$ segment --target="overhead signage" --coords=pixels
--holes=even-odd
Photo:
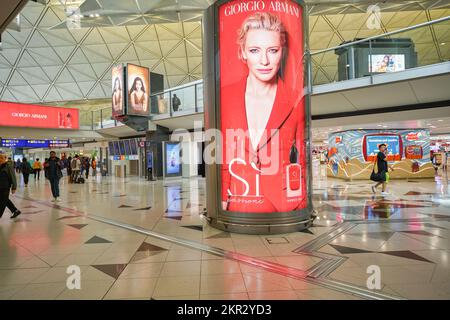
[[[28,139],[1,139],[1,146],[8,148],[67,148],[71,145],[69,140],[50,140]]]
[[[79,110],[74,108],[67,108],[53,107],[7,102],[0,102],[0,126],[26,127],[56,129],[79,129]]]

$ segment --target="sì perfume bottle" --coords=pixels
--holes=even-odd
[[[298,156],[298,151],[294,143],[291,148],[290,153],[290,164],[286,168],[286,183],[287,197],[298,197],[302,195],[302,190],[301,186],[302,174],[301,166],[298,162],[299,154]]]

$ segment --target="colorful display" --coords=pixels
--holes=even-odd
[[[149,69],[144,67],[138,66],[131,64],[127,64],[127,114],[131,115],[146,116],[150,116],[149,103],[150,88],[149,75]]]
[[[112,141],[108,142],[108,144],[109,156],[113,156],[117,154],[115,154],[114,145]]]
[[[125,114],[124,95],[124,70],[123,65],[116,65],[112,67],[112,116],[115,117],[120,116]]]
[[[376,155],[379,152],[378,147],[381,143],[387,144],[387,159],[395,170],[390,172],[390,178],[400,178],[421,177],[419,178],[434,177],[434,170],[430,161],[430,134],[428,129],[417,129],[414,131],[401,129],[384,131],[372,129],[374,130],[351,130],[330,134],[328,138],[328,175],[346,179],[368,179],[373,168]],[[342,137],[342,143],[336,143],[338,137]]]
[[[405,157],[408,159],[422,159],[423,155],[423,151],[422,146],[415,145],[405,146]]]
[[[138,154],[137,145],[137,140],[135,139],[131,139],[130,142],[131,150],[131,154],[136,155]]]
[[[387,161],[400,161],[402,158],[402,139],[400,135],[378,134],[364,136],[363,141],[363,151],[364,157],[366,161],[374,161],[379,151],[379,147],[382,143],[387,145]]]
[[[180,145],[181,144],[177,143],[166,142],[165,145],[165,156],[166,176],[180,176],[181,174],[181,166],[180,149]]]
[[[119,147],[119,141],[115,141],[113,142],[114,146],[114,155],[119,156],[121,155]]]
[[[401,54],[392,54],[380,55],[369,55],[369,72],[383,73],[388,72],[396,72],[405,70],[405,55]]]
[[[0,126],[28,127],[39,128],[62,129],[79,129],[79,110],[74,108],[68,108],[52,107],[6,102],[0,102]]]
[[[219,6],[219,25],[218,29],[219,45],[220,87],[220,128],[222,132],[221,198],[223,210],[250,213],[259,213],[288,212],[305,208],[307,204],[306,182],[305,115],[303,53],[303,8],[294,1],[272,1],[268,0],[252,1],[229,1]]]

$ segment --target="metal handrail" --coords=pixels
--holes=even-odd
[[[440,18],[435,20],[429,21],[423,23],[408,27],[389,32],[383,34],[370,37],[350,42],[333,47],[316,51],[314,52],[310,52],[310,55],[315,55],[330,51],[333,51],[337,49],[343,48],[357,44],[373,40],[400,33],[407,31],[414,30],[423,27],[431,25],[445,21],[450,20],[450,16],[445,16],[447,17]]]

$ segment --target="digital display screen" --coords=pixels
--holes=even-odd
[[[26,127],[60,129],[79,129],[79,109],[72,108],[52,107],[6,102],[0,101],[0,126]]]
[[[138,155],[137,146],[137,141],[136,139],[132,139],[130,140],[131,148],[131,154],[134,155]]]
[[[150,90],[149,73],[149,69],[147,68],[131,64],[127,64],[127,107],[129,115],[148,116],[150,115],[149,102]]]
[[[396,72],[405,70],[405,55],[401,54],[399,55],[394,54],[390,54],[382,55],[384,54],[379,54],[375,55],[369,55],[369,72],[381,73],[392,72]]]
[[[114,145],[112,141],[108,142],[109,155],[112,156],[116,155],[115,154]]]
[[[124,141],[125,147],[125,153],[126,155],[130,155],[132,154],[131,151],[130,140],[126,140]]]
[[[219,176],[221,189],[220,198],[221,210],[244,213],[263,213],[286,212],[304,209],[307,205],[306,178],[306,163],[307,153],[298,151],[304,149],[303,143],[306,139],[304,85],[303,9],[296,1],[286,0],[281,1],[269,0],[251,1],[235,0],[218,5],[218,74],[220,94],[217,98],[219,102],[220,129],[223,134],[221,147],[223,159]],[[256,101],[258,99],[270,101],[269,109],[262,110]],[[279,139],[271,139],[275,128],[279,133]],[[253,121],[258,118],[265,121]],[[255,160],[255,149],[258,155]]]
[[[405,157],[408,159],[422,159],[423,157],[423,151],[422,146],[416,145],[405,146]]]
[[[28,139],[1,139],[1,146],[9,148],[65,148],[69,147],[69,140],[50,140]]]
[[[120,154],[119,145],[119,141],[114,141],[114,155],[118,156],[122,155]]]
[[[122,65],[116,65],[112,67],[112,116],[115,117],[125,114],[124,97],[124,69]]]
[[[387,145],[387,150],[386,157],[388,161],[400,161],[402,156],[400,147],[401,139],[399,135],[367,135],[365,138],[366,147],[365,145],[366,154],[364,155],[367,161],[374,161],[376,158],[379,151],[379,147],[382,143]]]
[[[181,175],[180,147],[180,143],[174,143],[166,142],[165,145],[166,167],[166,175],[169,176],[177,176]]]
[[[123,155],[125,155],[125,149],[124,142],[125,141],[121,140],[119,142],[119,149],[121,157]]]
[[[147,152],[147,167],[148,169],[153,168],[153,153],[151,152]]]

